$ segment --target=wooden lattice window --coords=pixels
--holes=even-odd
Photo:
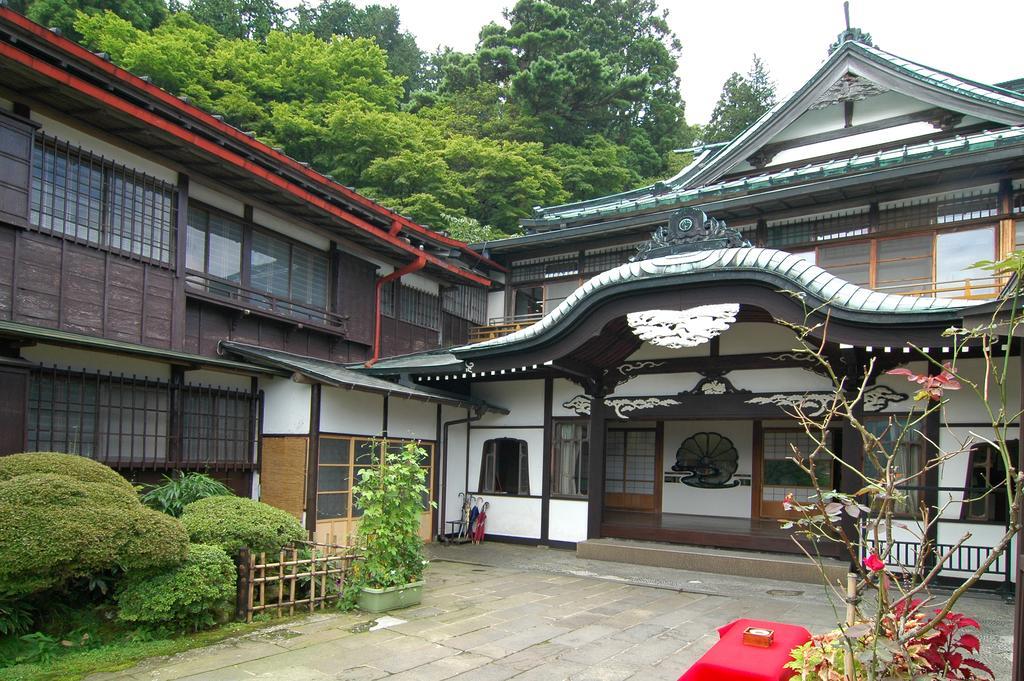
[[[581,421],[554,421],[553,426],[552,459],[553,468],[551,494],[555,496],[584,498],[588,495],[589,464],[589,450],[588,423]]]
[[[385,447],[392,451],[402,448],[411,441],[398,439],[381,440],[362,437],[322,435],[319,442],[319,457],[317,475],[317,502],[316,515],[318,520],[329,520],[359,518],[362,514],[353,497],[352,489],[359,479],[359,471],[379,465]],[[417,441],[418,445],[428,453],[421,465],[426,471],[429,491],[424,495],[423,504],[424,511],[428,513],[432,489],[432,475],[434,463],[434,443]]]
[[[965,502],[961,506],[961,519],[983,522],[1005,522],[1008,514],[1007,510],[1006,477],[1004,461],[998,449],[987,443],[980,443],[970,448],[965,487]],[[1018,442],[1015,440],[1007,442],[1011,462],[1016,460]]]
[[[96,156],[82,149],[42,134],[37,134],[34,145],[31,192],[30,223],[34,228],[72,240],[99,246],[136,258],[167,265],[175,252],[176,188],[158,179]]]

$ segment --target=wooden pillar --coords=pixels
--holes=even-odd
[[[553,425],[552,421],[553,399],[553,378],[547,376],[544,380],[544,408],[542,442],[542,479],[541,502],[541,543],[549,542],[550,507],[552,471],[553,461]]]
[[[0,422],[3,426],[0,430],[0,456],[10,454],[24,452],[28,447],[27,437],[28,427],[28,403],[30,374],[26,368],[0,365],[0,383],[5,387],[0,393]]]
[[[312,540],[316,527],[318,475],[320,418],[322,385],[315,383],[311,385],[310,398],[310,422],[307,452],[308,450],[306,489],[306,528]]]
[[[941,432],[941,406],[925,418],[922,431],[925,437],[924,449],[925,461],[933,460],[939,453],[938,445]],[[939,490],[940,472],[938,468],[932,468],[925,476],[922,483],[924,487],[923,494],[923,500],[928,508],[933,512],[938,512],[939,502]],[[935,556],[934,547],[938,539],[938,523],[930,524],[926,539],[931,542],[934,551],[929,554],[928,565],[932,565]],[[928,376],[938,376],[943,368],[929,362],[928,371]]]
[[[862,436],[847,419],[842,425],[841,438],[841,454],[843,461],[856,470],[863,470],[864,460],[864,446]],[[843,350],[843,358],[846,364],[846,378],[847,398],[851,400],[860,381],[863,369],[861,355],[854,349]],[[848,471],[843,471],[840,483],[840,491],[846,494],[853,494],[862,487],[861,482]],[[857,520],[844,513],[842,523],[843,529],[852,541],[857,537]],[[858,420],[863,420],[863,403],[859,401],[853,409],[853,416]],[[851,571],[856,572],[859,566],[851,565]]]
[[[174,467],[182,467],[184,455],[183,448],[184,397],[183,393],[184,387],[184,368],[176,365],[171,367],[170,382],[169,427],[168,450],[166,454],[168,460],[174,462]]]
[[[1013,681],[1024,681],[1024,624],[1024,602],[1021,585],[1024,580],[1024,528],[1018,531],[1017,541],[1015,619],[1013,640]],[[1018,453],[1018,471],[1024,470],[1024,415],[1019,418]],[[1018,356],[1021,385],[1020,401],[1024,405],[1024,348]],[[1019,512],[1019,522],[1024,526],[1024,507],[1020,507]]]
[[[588,485],[588,516],[587,539],[600,538],[604,502],[605,472],[606,413],[603,393],[592,396],[589,429],[589,462]]]
[[[189,194],[189,177],[179,172],[177,184],[174,233],[175,244],[174,257],[174,272],[172,300],[170,348],[174,350],[183,351],[185,343],[187,309],[185,289],[186,283],[186,266]]]

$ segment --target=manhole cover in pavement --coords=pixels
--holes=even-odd
[[[769,589],[766,593],[773,596],[796,597],[803,595],[804,591],[797,590],[775,589]]]

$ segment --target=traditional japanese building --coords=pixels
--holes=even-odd
[[[93,457],[138,482],[153,482],[174,471],[206,470],[239,491],[292,511],[315,531],[318,518],[344,526],[355,513],[348,490],[354,466],[373,460],[370,438],[423,441],[434,468],[442,408],[481,405],[471,398],[359,375],[340,365],[466,342],[469,325],[484,322],[485,294],[499,266],[468,247],[390,211],[204,111],[0,5],[0,453],[54,449]]]
[[[1024,94],[931,69],[876,48],[854,30],[842,34],[827,59],[803,86],[728,144],[697,148],[690,164],[672,178],[641,189],[567,205],[539,208],[522,222],[527,235],[476,245],[480,252],[506,266],[502,289],[488,295],[488,323],[471,331],[475,344],[384,360],[365,372],[464,393],[508,410],[508,414],[467,414],[467,423],[453,423],[445,442],[440,500],[447,520],[459,518],[462,491],[489,501],[488,532],[516,541],[587,547],[591,539],[621,538],[785,552],[801,550],[780,526],[786,495],[806,501],[813,492],[809,477],[794,468],[791,446],[809,450],[809,438],[788,412],[798,404],[811,413],[826,403],[834,384],[809,357],[792,352],[799,345],[791,325],[820,326],[811,334],[851,386],[866,377],[864,421],[879,432],[914,404],[906,379],[883,374],[897,365],[928,373],[917,347],[940,359],[953,359],[952,342],[943,330],[991,319],[1007,281],[971,267],[976,261],[996,259],[1024,245]],[[945,574],[953,578],[975,568],[1006,529],[1007,504],[983,493],[1002,467],[981,439],[993,435],[984,406],[952,391],[941,415],[923,422],[898,448],[899,468],[912,478],[935,446],[958,454],[907,488],[908,508],[922,501],[942,509],[942,521],[928,530],[908,525],[893,537],[901,559],[912,562],[925,538],[946,550],[970,532]],[[847,423],[835,422],[828,435],[848,465],[863,466],[860,438]],[[1020,359],[1015,340],[1010,347],[1009,414],[1019,409]],[[838,466],[820,472],[824,486],[854,493],[858,480]],[[980,378],[984,363],[976,346],[956,356],[958,368]],[[994,563],[987,578],[1006,585],[1018,578],[1012,557]]]

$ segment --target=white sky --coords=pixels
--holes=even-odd
[[[800,86],[827,56],[827,48],[844,26],[842,0],[659,0],[660,7],[669,9],[669,23],[683,44],[680,73],[688,123],[706,123],[725,80],[734,71],[746,73],[755,52],[763,59],[776,83],[780,99]],[[851,0],[851,24],[871,33],[876,45],[899,56],[975,80],[991,83],[1024,76],[1024,58],[1019,35],[1024,22],[1024,2],[1019,0]],[[404,28],[414,34],[420,47],[429,52],[444,44],[464,52],[473,50],[480,27],[491,21],[503,22],[502,11],[515,0],[354,0],[356,5],[381,4],[398,6]],[[284,5],[297,5],[299,0],[285,0]]]

